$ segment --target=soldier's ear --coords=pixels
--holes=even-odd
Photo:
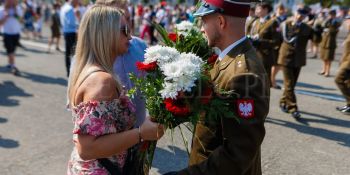
[[[227,25],[227,20],[223,15],[219,15],[217,16],[220,29],[224,29],[228,24]]]

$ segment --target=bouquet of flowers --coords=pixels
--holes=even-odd
[[[184,22],[177,25],[175,32],[168,34],[160,25],[156,25],[156,28],[163,38],[165,46],[159,45],[153,46],[146,49],[145,58],[144,62],[137,62],[137,68],[146,74],[142,76],[129,75],[135,86],[129,93],[131,94],[140,91],[146,100],[146,106],[152,119],[168,128],[172,129],[185,122],[189,122],[195,125],[199,119],[204,117],[207,121],[211,121],[215,122],[218,118],[218,116],[222,116],[234,118],[233,106],[234,94],[231,92],[223,92],[220,94],[226,94],[224,98],[217,96],[212,85],[208,72],[211,68],[217,57],[212,49],[207,46],[207,41],[201,32],[192,24],[188,22]],[[146,173],[151,166],[154,152],[156,146],[156,142],[152,142],[142,147],[144,148],[139,161],[143,162],[142,170]],[[187,141],[183,138],[187,149]]]

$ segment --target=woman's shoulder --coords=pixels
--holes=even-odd
[[[88,101],[109,101],[114,99],[118,97],[117,90],[117,83],[112,75],[106,72],[99,71],[90,75],[85,81],[82,88],[84,89],[83,102]]]

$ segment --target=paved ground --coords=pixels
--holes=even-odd
[[[8,72],[5,67],[7,62],[2,43],[0,49],[0,163],[0,175],[56,175],[65,174],[67,161],[73,146],[71,139],[72,126],[70,113],[65,110],[66,88],[67,80],[65,76],[64,57],[63,53],[56,52],[52,54],[46,54],[46,44],[29,41],[21,42],[28,48],[27,50],[19,49],[17,53],[17,65],[23,73],[23,77],[15,77]],[[350,175],[350,116],[343,115],[335,111],[335,107],[343,105],[344,101],[334,83],[334,78],[338,65],[336,60],[332,66],[332,77],[326,78],[316,75],[321,67],[321,60],[309,59],[307,67],[303,67],[297,89],[297,96],[299,105],[302,112],[302,119],[297,121],[287,114],[281,112],[278,107],[278,101],[283,91],[277,90],[271,90],[271,105],[270,112],[266,121],[266,136],[262,146],[262,160],[263,174],[270,175],[280,175],[284,174],[297,175]],[[172,170],[176,170],[186,167],[188,158],[178,131],[173,134],[173,142],[169,133],[159,141],[151,174],[161,174]],[[339,59],[342,50],[340,43],[337,52],[337,59]],[[186,138],[191,139],[191,133],[185,132]],[[345,38],[343,33],[339,37],[339,43]],[[280,84],[283,75],[278,74]]]

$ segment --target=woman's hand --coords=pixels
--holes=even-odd
[[[141,137],[144,140],[159,140],[164,134],[164,129],[163,125],[162,125],[158,123],[152,122],[150,119],[150,117],[146,117],[145,121],[143,123],[140,127]]]

